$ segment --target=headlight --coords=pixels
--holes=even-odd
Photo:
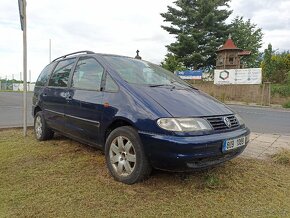
[[[239,114],[235,114],[235,116],[238,121],[240,125],[244,125],[245,124],[243,119],[242,118]]]
[[[201,118],[160,118],[162,119],[158,119],[157,122],[158,126],[162,128],[163,129],[171,131],[186,132],[196,131],[203,130],[210,130],[212,129],[208,122],[205,120]]]

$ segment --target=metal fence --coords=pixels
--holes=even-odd
[[[13,90],[13,83],[11,82],[5,82],[1,81],[3,82],[0,81],[0,90]]]
[[[0,81],[0,90],[15,91],[23,91],[23,83],[18,83],[6,82]],[[27,83],[27,91],[33,91],[34,89],[35,83]]]

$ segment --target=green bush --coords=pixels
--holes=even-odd
[[[290,96],[290,84],[284,84],[286,85],[282,84],[284,85],[280,84],[272,84],[271,87],[271,93],[272,95],[279,94],[281,96],[286,97]]]
[[[288,103],[283,104],[283,107],[286,108],[290,108],[290,101],[286,102]]]

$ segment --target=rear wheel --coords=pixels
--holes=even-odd
[[[53,138],[54,132],[47,126],[44,118],[43,113],[44,112],[41,111],[37,112],[34,118],[34,129],[35,135],[37,140],[42,141],[47,140]]]
[[[133,184],[141,181],[145,179],[150,175],[151,171],[151,166],[146,156],[138,134],[135,129],[129,126],[124,126],[116,129],[112,131],[107,139],[105,149],[106,162],[109,170],[112,176],[118,181],[122,182],[126,184]]]

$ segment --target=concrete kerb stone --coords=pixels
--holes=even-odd
[[[275,142],[280,136],[280,135],[267,134],[263,134],[261,135],[256,138],[255,137],[255,141],[265,143],[271,143],[271,144]]]
[[[279,143],[282,142],[290,144],[290,136],[283,135],[281,136],[277,139],[278,144]]]
[[[290,109],[288,108],[283,108],[282,105],[276,104],[272,104],[269,106],[262,105],[255,103],[251,103],[236,101],[225,101],[225,104],[230,105],[235,105],[246,106],[253,107],[264,108],[268,108],[279,109],[283,111],[289,111],[290,113]]]
[[[251,133],[250,136],[250,141],[254,140],[255,139],[261,135],[263,133]]]
[[[241,156],[246,158],[265,159],[269,158],[272,155],[284,149],[289,149],[290,151],[290,136],[275,134],[252,133],[251,133],[250,140],[250,141],[247,147]]]

